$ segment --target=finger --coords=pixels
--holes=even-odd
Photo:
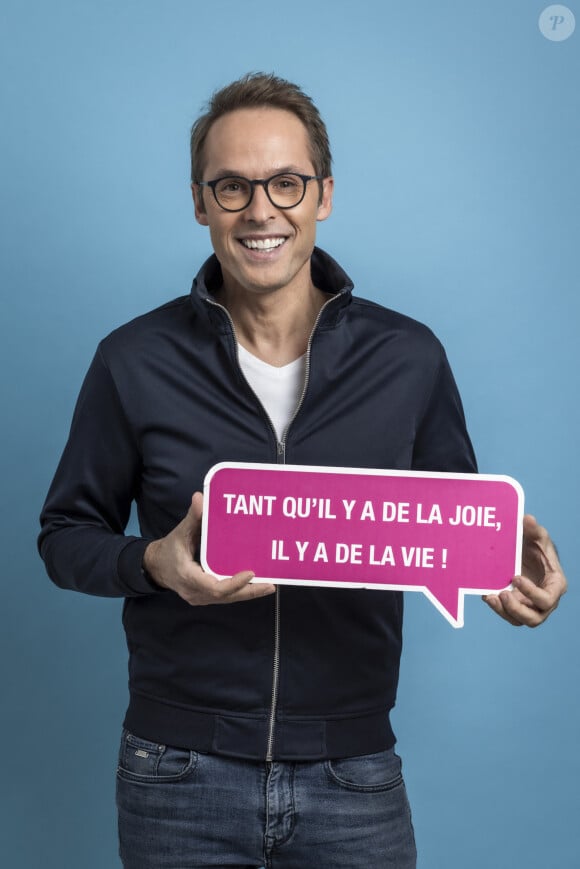
[[[500,599],[497,595],[484,595],[482,599],[496,614],[514,626],[521,627],[522,623],[511,616],[506,612]]]
[[[201,528],[201,524],[203,503],[203,496],[197,491],[192,497],[188,511],[175,530],[185,537],[189,541],[194,541],[198,536]]]
[[[202,493],[198,491],[192,496],[191,511],[193,515],[195,525],[192,531],[192,539],[196,547],[200,545],[201,541],[202,518],[203,510],[203,497]]]
[[[275,586],[265,583],[250,584],[255,574],[251,571],[242,571],[229,578],[219,579],[212,575],[204,572],[197,564],[194,570],[198,592],[212,602],[217,603],[227,603],[244,600],[248,600],[268,595],[275,591]]]
[[[558,582],[556,578],[549,577],[543,586],[539,586],[532,580],[524,576],[517,576],[513,578],[512,584],[519,591],[540,611],[551,611],[557,604],[559,599],[565,590],[562,583]]]
[[[528,537],[532,537],[536,536],[539,531],[541,527],[537,521],[536,517],[531,514],[525,514],[523,518],[523,531],[524,535]]]
[[[221,580],[216,580],[223,591],[223,597],[232,600],[252,599],[270,594],[275,591],[275,586],[267,583],[250,583],[255,575],[252,571],[243,571],[231,577]]]
[[[273,594],[276,590],[276,586],[268,583],[251,583],[229,597],[223,600],[223,602],[233,603],[258,599]]]
[[[199,522],[201,522],[203,509],[203,496],[201,492],[197,491],[192,495],[191,511],[195,519]]]
[[[212,577],[216,588],[224,598],[225,597],[233,595],[244,589],[250,583],[254,576],[253,571],[246,570],[237,573],[231,577],[220,579]]]
[[[530,627],[536,627],[546,619],[551,610],[543,611],[518,598],[514,592],[504,591],[498,595],[504,611],[510,619],[513,619],[516,623]]]
[[[523,518],[523,533],[525,537],[535,540],[544,544],[552,541],[546,528],[539,524],[535,516],[531,514],[526,514]]]
[[[249,584],[254,575],[252,571],[241,571],[233,576],[220,579],[212,574],[205,572],[199,563],[192,561],[188,565],[188,570],[184,577],[185,581],[192,584],[199,592],[207,594],[213,597],[219,598],[234,594]]]
[[[552,540],[546,528],[539,524],[534,515],[526,514],[523,518],[523,531],[524,537],[537,542],[544,548],[551,547],[556,555],[556,549]]]
[[[546,529],[538,523],[534,516],[527,514],[523,520],[523,528],[524,544],[528,550],[529,555],[535,560],[538,559],[544,566],[553,570],[561,569],[558,553],[555,545]]]

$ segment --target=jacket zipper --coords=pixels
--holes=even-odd
[[[280,586],[276,586],[275,596],[274,637],[271,701],[268,729],[268,734],[265,761],[269,763],[273,763],[273,754],[275,735],[275,726],[278,698],[280,659]],[[281,441],[279,440],[270,416],[247,380],[248,385],[262,409],[275,436],[277,445],[277,464],[285,464],[287,435],[303,403],[308,386],[310,371],[310,356],[313,337],[323,312],[328,305],[342,294],[339,293],[326,301],[319,311],[309,337],[306,353],[304,381],[301,395],[293,414],[283,433]],[[207,302],[221,309],[228,318],[234,339],[237,364],[241,372],[237,339],[233,321],[227,309],[223,306],[211,299],[206,297]]]

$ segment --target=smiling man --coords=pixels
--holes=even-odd
[[[209,128],[199,157],[196,149],[198,137],[193,134],[192,183],[196,218],[200,224],[209,226],[212,244],[221,267],[222,281],[220,300],[231,315],[239,343],[265,362],[278,366],[294,361],[303,354],[316,317],[328,295],[313,284],[310,264],[316,233],[316,222],[327,218],[331,212],[333,183],[330,173],[330,158],[325,155],[317,171],[305,123],[288,110],[270,107],[240,109],[222,115]],[[203,181],[201,175],[212,180]]]
[[[214,252],[196,276],[190,293],[127,324],[101,342],[83,385],[67,444],[43,511],[40,549],[51,577],[59,586],[126,599],[123,617],[130,655],[130,700],[121,741],[117,790],[121,858],[126,869],[226,866],[331,869],[414,868],[415,846],[409,809],[389,716],[395,702],[402,637],[402,594],[398,592],[252,584],[251,564],[222,582],[203,572],[197,560],[204,475],[218,461],[279,462],[311,465],[472,472],[476,466],[456,387],[441,344],[425,326],[353,295],[351,280],[331,257],[315,247],[316,224],[331,214],[333,185],[328,135],[315,105],[298,87],[273,75],[246,76],[216,93],[191,134],[192,188],[196,220],[209,228]],[[525,526],[524,555],[527,576],[514,579],[514,590],[489,597],[488,604],[511,624],[534,626],[547,619],[567,586],[549,535],[528,516]],[[125,535],[132,501],[137,503],[141,535]]]

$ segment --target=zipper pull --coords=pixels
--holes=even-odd
[[[279,464],[285,464],[285,443],[278,443],[277,448],[277,460]]]

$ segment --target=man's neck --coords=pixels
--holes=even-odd
[[[239,343],[251,353],[269,364],[280,367],[293,361],[306,352],[308,342],[318,314],[329,296],[311,284],[300,293],[289,292],[287,288],[262,294],[249,292],[224,286],[218,295],[220,302],[226,307],[232,318]]]

